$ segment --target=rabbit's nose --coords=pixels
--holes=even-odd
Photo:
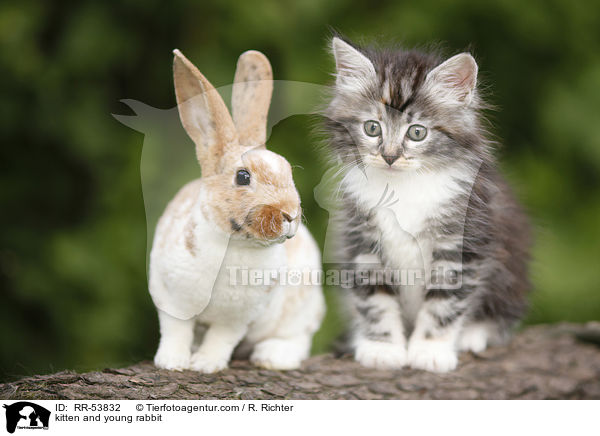
[[[284,218],[283,225],[283,230],[282,234],[286,236],[288,239],[294,237],[299,225],[298,212],[294,218],[288,212],[281,211],[282,217]]]

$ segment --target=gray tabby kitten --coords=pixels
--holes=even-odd
[[[524,314],[528,287],[527,266],[530,237],[528,223],[496,167],[492,143],[486,137],[480,121],[481,101],[476,88],[478,66],[470,54],[462,53],[442,62],[436,55],[395,49],[359,48],[335,36],[332,42],[337,71],[334,92],[325,113],[330,148],[345,170],[340,189],[344,206],[339,212],[341,223],[339,255],[347,268],[356,272],[348,298],[353,325],[351,343],[356,360],[365,366],[381,368],[399,368],[405,365],[431,371],[444,372],[456,368],[458,351],[480,352],[490,344],[504,340],[513,326]]]

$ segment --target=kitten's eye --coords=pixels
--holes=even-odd
[[[379,122],[371,120],[364,122],[364,130],[366,134],[367,135],[373,137],[380,136],[381,134],[381,127]]]
[[[427,135],[427,128],[421,125],[417,124],[413,124],[408,128],[407,135],[411,140],[416,141],[422,141]]]
[[[236,177],[236,181],[237,185],[242,185],[242,186],[251,184],[250,183],[251,177],[249,172],[244,169],[242,169],[237,171]]]

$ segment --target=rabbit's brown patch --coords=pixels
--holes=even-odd
[[[194,235],[195,223],[191,218],[187,223],[185,227],[184,233],[185,237],[185,246],[188,251],[195,257],[195,246]]]
[[[255,232],[265,239],[275,239],[281,235],[283,222],[284,218],[281,212],[278,208],[271,206],[262,206],[256,215],[252,226]]]

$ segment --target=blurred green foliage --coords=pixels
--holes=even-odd
[[[237,55],[250,48],[263,51],[270,59],[277,79],[327,84],[334,65],[326,48],[331,26],[354,40],[398,41],[408,47],[442,43],[449,55],[468,48],[476,55],[489,99],[500,110],[489,114],[502,147],[502,165],[537,226],[532,275],[535,287],[528,323],[600,319],[600,3],[592,1],[543,0],[483,2],[472,0],[379,1],[324,0],[186,1],[181,0],[67,1],[4,0],[0,5],[0,129],[3,144],[0,153],[0,380],[66,368],[81,370],[124,364],[152,357],[158,340],[157,318],[145,285],[146,224],[140,179],[140,163],[143,135],[117,122],[110,113],[130,113],[118,100],[129,97],[166,110],[174,106],[171,72],[171,50],[178,46],[218,87],[230,83]],[[269,145],[297,166],[294,172],[310,229],[322,243],[328,216],[315,202],[312,193],[325,168],[317,153],[309,116],[295,116],[276,125]],[[324,351],[342,326],[328,289],[330,308],[325,324],[315,339],[315,351]]]

